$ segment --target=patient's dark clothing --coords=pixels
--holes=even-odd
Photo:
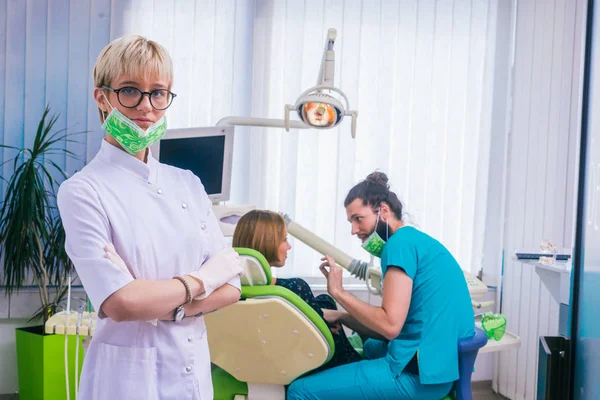
[[[318,313],[323,318],[322,309],[336,310],[337,306],[334,299],[327,294],[322,294],[316,297],[313,294],[307,282],[300,278],[295,278],[287,279],[277,278],[275,284],[284,287],[293,292],[300,297]],[[361,356],[353,348],[347,338],[345,333],[342,328],[338,334],[332,333],[335,346],[335,351],[333,356],[330,361],[311,372],[316,372],[342,365],[362,360]]]

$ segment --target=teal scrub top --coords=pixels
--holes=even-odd
[[[459,379],[458,360],[458,340],[474,335],[474,314],[468,289],[464,275],[458,263],[447,249],[435,239],[412,227],[405,226],[397,230],[388,240],[384,248],[381,260],[383,276],[391,268],[401,268],[413,281],[412,296],[406,320],[399,335],[389,342],[386,358],[395,374],[400,374],[406,365],[417,352],[420,380],[422,384],[435,384],[451,382]],[[382,290],[394,290],[384,286]]]

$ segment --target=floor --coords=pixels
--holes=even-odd
[[[491,381],[485,381],[483,382],[476,382],[472,383],[472,391],[474,400],[507,400],[507,398],[498,394],[494,392],[491,387]]]
[[[491,382],[487,381],[483,382],[477,382],[473,383],[473,400],[506,400],[508,399],[493,392],[491,388]],[[20,396],[16,395],[12,395],[0,395],[0,400],[18,400]]]

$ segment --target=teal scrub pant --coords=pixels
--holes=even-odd
[[[288,388],[287,400],[305,400],[374,399],[381,400],[385,399],[402,400],[439,400],[448,395],[452,387],[452,383],[447,383],[431,385],[424,385],[419,382],[419,376],[404,372],[399,375],[394,374],[385,358],[387,351],[387,343],[376,340],[370,339],[365,342],[364,347],[365,360],[340,366],[295,380]]]

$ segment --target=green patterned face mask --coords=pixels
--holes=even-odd
[[[365,241],[362,245],[362,248],[372,255],[376,257],[381,258],[382,253],[386,243],[377,232],[377,228],[379,220],[379,210],[378,213],[377,218],[374,230]],[[387,230],[387,224],[386,226],[386,232]]]
[[[109,134],[128,152],[133,155],[149,147],[160,140],[166,132],[166,116],[162,117],[155,123],[146,129],[145,131],[115,108],[114,107],[105,120],[102,128]]]

